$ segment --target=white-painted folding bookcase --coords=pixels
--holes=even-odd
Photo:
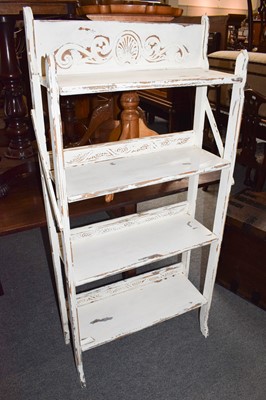
[[[235,74],[230,74],[209,70],[207,59],[208,19],[204,16],[200,25],[184,25],[176,23],[156,23],[76,20],[62,21],[34,20],[30,8],[24,8],[24,15],[32,95],[32,116],[38,147],[44,197],[63,329],[66,343],[70,340],[69,324],[80,382],[86,386],[81,352],[197,308],[200,308],[200,328],[204,336],[208,335],[208,319],[233,172],[243,101],[247,62],[247,52],[242,52],[236,61]],[[62,139],[62,124],[59,101],[61,96],[185,86],[196,86],[194,122],[192,130],[88,146],[64,149]],[[186,201],[82,227],[71,229],[69,218],[69,203],[160,183],[185,178],[190,178]],[[195,219],[195,212],[199,175],[221,169],[221,175],[213,228],[209,230]],[[225,144],[221,139],[207,96],[208,85],[232,84],[232,96]],[[181,262],[79,294],[78,290],[82,285],[100,280],[181,253]],[[189,280],[190,250],[206,245],[210,246],[204,287],[201,293]],[[202,149],[204,121],[207,115],[219,153],[212,154]],[[46,90],[49,109],[51,152],[47,151],[45,131],[42,87]]]

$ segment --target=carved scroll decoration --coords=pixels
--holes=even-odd
[[[145,59],[150,62],[159,62],[164,60],[167,58],[167,54],[166,49],[163,45],[162,47],[160,39],[157,35],[153,35],[148,37],[145,41],[144,46],[145,55]]]
[[[75,233],[72,237],[72,241],[82,238],[101,235],[118,232],[122,230],[127,229],[138,225],[160,220],[160,219],[164,219],[167,217],[174,217],[185,211],[186,206],[186,202],[180,205],[176,205],[166,206],[161,208],[160,212],[155,213],[149,212],[144,212],[133,217],[127,218],[126,216],[123,220],[116,224],[113,223],[113,221],[104,222],[100,224],[90,226],[86,231],[82,231],[79,233]],[[197,229],[197,225],[188,225],[192,228]],[[192,224],[193,224],[193,221],[188,221]]]
[[[105,298],[119,294],[125,291],[133,290],[139,287],[140,289],[148,285],[156,283],[160,283],[162,281],[175,276],[180,273],[179,265],[177,264],[172,266],[166,267],[158,271],[153,271],[149,273],[142,276],[138,276],[137,279],[131,279],[123,282],[123,284],[109,285],[106,286],[106,290],[103,292],[102,290],[98,289],[82,294],[78,298],[78,305],[79,307],[83,306],[87,304],[96,302]]]
[[[75,65],[86,64],[102,64],[108,61],[111,55],[112,50],[110,46],[110,40],[108,37],[96,35],[93,40],[90,47],[85,48],[84,46],[77,44],[67,44],[60,47],[55,53],[55,59],[56,63],[59,67],[64,69],[68,69]]]
[[[101,65],[107,62],[113,57],[118,64],[137,64],[142,57],[147,63],[158,63],[166,60],[169,56],[170,50],[167,46],[163,44],[159,36],[155,35],[149,35],[146,39],[142,41],[138,34],[133,31],[126,30],[120,34],[114,45],[112,45],[110,37],[102,35],[95,35],[90,42],[90,46],[87,47],[80,44],[70,43],[64,45],[58,48],[55,52],[55,60],[57,65],[63,69],[68,69],[76,65],[89,64]],[[177,44],[174,53],[174,61],[177,62],[184,58],[189,53],[185,46]]]
[[[76,154],[70,159],[66,159],[66,166],[83,164],[83,163],[104,161],[127,156],[133,156],[140,153],[145,152],[152,152],[178,146],[184,145],[188,143],[190,139],[189,135],[185,136],[177,135],[166,135],[163,137],[158,137],[153,137],[153,140],[148,139],[148,140],[141,139],[135,140],[129,143],[119,143],[111,145],[105,146],[105,145],[94,147],[95,146],[90,146]]]
[[[187,48],[185,47],[187,46],[178,46],[178,48],[176,52],[176,61],[181,61],[185,56],[189,54],[189,52]]]

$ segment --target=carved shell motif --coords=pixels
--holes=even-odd
[[[137,62],[140,57],[141,53],[141,42],[139,37],[135,32],[131,31],[125,31],[119,38],[116,45],[115,49],[116,57],[119,63],[124,64],[133,64]]]

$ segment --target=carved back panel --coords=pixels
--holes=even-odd
[[[36,72],[43,74],[42,61],[44,55],[54,53],[58,74],[73,74],[127,70],[147,70],[167,68],[180,68],[199,67],[208,68],[208,63],[206,55],[207,51],[208,21],[207,17],[203,17],[202,24],[192,25],[161,23],[121,22],[109,21],[108,23],[99,21],[59,21],[33,20],[30,8],[24,8],[24,17],[31,20],[32,34],[27,36],[32,38],[31,48],[35,51],[33,57],[37,63],[33,67]],[[36,35],[38,41],[34,40]]]

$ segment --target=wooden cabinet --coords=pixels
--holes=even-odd
[[[253,192],[249,190],[245,190],[229,198],[230,200],[225,227],[224,239],[222,244],[217,277],[217,282],[223,286],[260,307],[266,310],[266,271],[265,267],[266,249],[265,245],[266,235],[266,192]]]
[[[200,327],[204,336],[208,336],[208,318],[232,177],[242,108],[247,59],[246,52],[241,53],[237,60],[235,73],[229,74],[209,70],[207,59],[208,19],[203,17],[202,24],[185,26],[181,24],[104,21],[34,21],[30,9],[24,11],[33,101],[32,117],[38,144],[44,196],[63,328],[66,342],[69,341],[68,321],[70,321],[71,337],[81,384],[85,385],[82,357],[83,351],[174,317],[196,308],[200,308]],[[63,148],[60,97],[92,93],[133,91],[138,90],[189,86],[196,87],[194,122],[191,130],[67,149]],[[72,229],[69,218],[69,204],[78,201],[178,180],[186,177],[189,182],[187,199],[183,202]],[[212,230],[195,219],[195,214],[199,175],[221,170],[220,187]],[[232,84],[232,96],[226,144],[222,143],[207,96],[208,85]],[[202,246],[210,246],[210,252],[203,292],[195,287],[189,279],[190,254],[192,250]],[[122,279],[123,272],[175,256],[181,255],[177,264],[151,270],[128,279]],[[218,149],[218,156],[202,149],[204,121],[207,115]],[[41,89],[46,89],[49,109],[51,152],[47,150],[44,125]],[[96,289],[79,291],[88,283],[97,285]],[[102,284],[107,277],[117,282]]]
[[[140,99],[140,106],[145,112],[149,123],[153,123],[156,116],[167,120],[168,126],[168,131],[171,132],[192,129],[194,109],[195,93],[195,88],[181,87],[177,88],[158,89],[142,90],[138,92]]]

